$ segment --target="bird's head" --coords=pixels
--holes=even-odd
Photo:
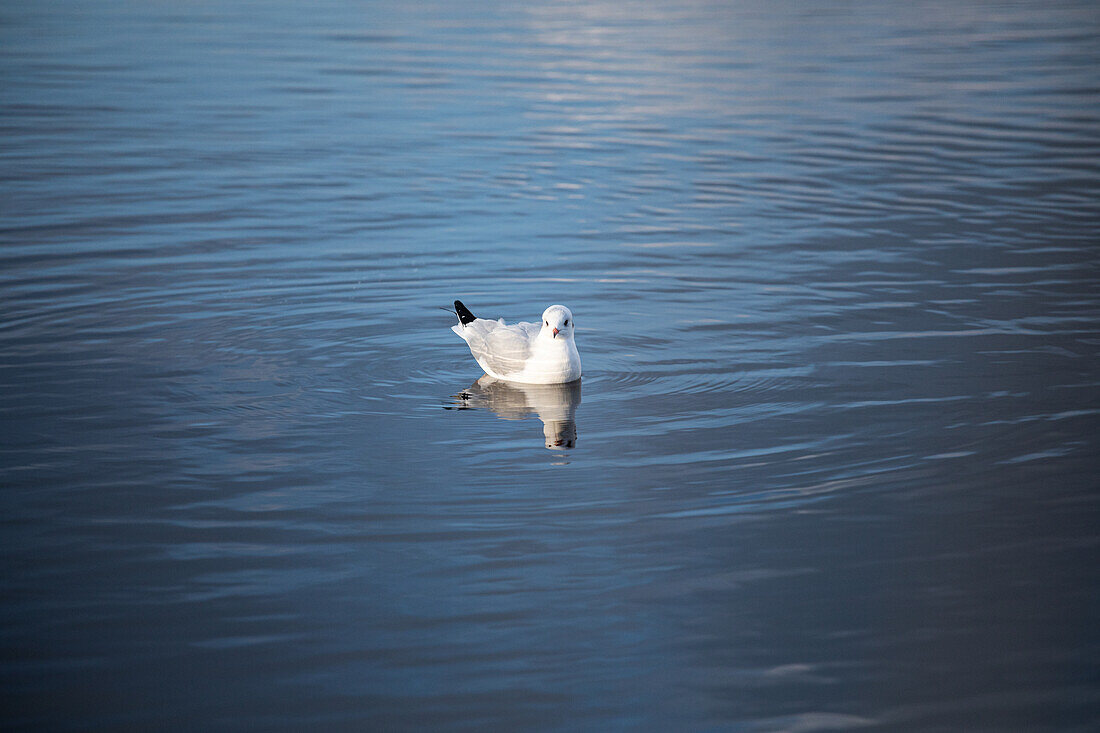
[[[563,305],[552,305],[546,309],[542,315],[543,322],[541,335],[557,338],[573,339],[574,323],[571,311]]]

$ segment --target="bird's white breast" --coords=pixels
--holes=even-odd
[[[502,378],[520,382],[534,384],[546,384],[571,382],[581,377],[581,366],[579,354],[573,341],[564,339],[556,340],[536,339],[535,346],[531,357],[526,366],[520,373]]]

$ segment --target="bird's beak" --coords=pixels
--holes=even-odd
[[[557,337],[555,336],[559,333],[559,329],[557,328],[553,328],[552,333],[553,337]]]

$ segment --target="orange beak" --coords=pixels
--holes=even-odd
[[[559,333],[559,329],[554,327],[552,333],[555,338],[558,333]]]

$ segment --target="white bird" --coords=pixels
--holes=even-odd
[[[522,322],[507,326],[502,319],[490,320],[476,317],[457,299],[453,304],[460,322],[451,329],[466,341],[474,357],[487,374],[501,380],[530,384],[555,384],[571,382],[581,377],[581,363],[574,339],[574,321],[571,311],[563,305],[551,305],[543,312],[541,324]]]

